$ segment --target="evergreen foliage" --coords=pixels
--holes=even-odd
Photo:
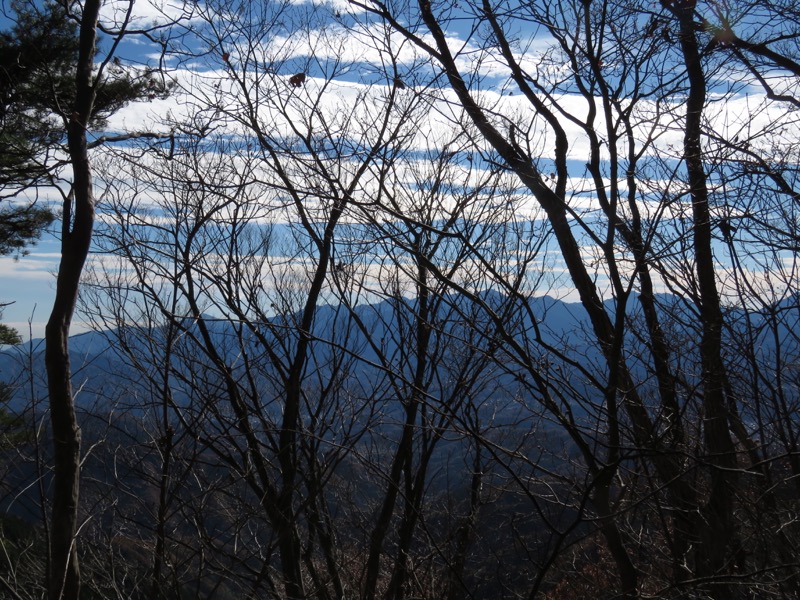
[[[5,196],[18,195],[20,191],[34,186],[51,184],[51,175],[66,161],[63,146],[75,96],[75,68],[78,52],[78,26],[58,3],[49,3],[39,6],[16,1],[11,4],[14,21],[12,28],[0,33],[0,188]],[[161,97],[169,92],[169,86],[157,78],[152,71],[125,68],[117,62],[108,65],[104,76],[97,87],[90,128],[96,131],[107,127],[107,119],[126,104],[136,99]],[[32,243],[57,216],[50,208],[27,205],[4,206],[0,205],[0,254],[25,253],[24,248]]]
[[[0,255],[7,255],[15,253],[19,255],[27,254],[26,247],[32,245],[41,235],[44,230],[55,219],[55,214],[49,209],[33,205],[23,206],[0,207]]]

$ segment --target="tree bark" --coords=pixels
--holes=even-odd
[[[689,81],[684,142],[684,155],[692,204],[695,266],[699,292],[699,311],[703,328],[700,349],[702,372],[704,422],[703,430],[708,462],[711,468],[708,499],[704,506],[699,507],[701,516],[695,575],[713,582],[715,578],[724,574],[730,554],[735,528],[733,509],[737,462],[734,445],[729,428],[729,416],[724,393],[724,370],[721,353],[723,320],[714,264],[708,189],[702,155],[701,134],[701,120],[706,101],[706,77],[701,63],[700,52],[693,19],[694,0],[672,9],[680,25],[680,42]],[[730,585],[712,582],[708,589],[713,598],[735,598]]]
[[[47,577],[50,600],[78,600],[80,593],[80,574],[76,543],[77,543],[81,432],[77,422],[72,388],[68,340],[71,322],[77,300],[80,279],[91,241],[94,218],[94,202],[92,180],[87,148],[86,127],[92,111],[94,96],[92,73],[100,0],[86,0],[81,18],[80,43],[76,76],[76,100],[67,127],[68,146],[73,172],[72,190],[64,202],[61,261],[58,272],[54,305],[45,330],[46,349],[45,355],[54,448],[53,495],[50,572]]]

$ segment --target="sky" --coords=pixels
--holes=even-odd
[[[0,281],[9,283],[0,287],[0,302],[11,302],[3,310],[3,322],[18,329],[24,339],[42,337],[54,296],[55,279],[59,258],[58,222],[35,245],[29,247],[27,255],[19,257],[0,257]],[[367,39],[354,39],[351,33],[344,37],[341,29],[327,30],[325,23],[298,42],[291,41],[292,31],[277,29],[275,44],[293,44],[289,53],[302,62],[312,54],[322,59],[352,61],[356,69],[342,75],[333,85],[339,88],[328,97],[346,98],[357,94],[371,75],[370,62],[376,59]],[[168,114],[176,117],[186,113],[187,107],[178,94],[170,98],[131,104],[112,117],[109,124],[110,131],[163,131],[167,129],[161,122],[161,117]],[[202,3],[152,0],[139,0],[134,4],[133,27],[167,23],[172,19],[180,19],[186,28],[198,19],[187,15],[203,7]],[[184,87],[191,88],[201,85],[196,79],[219,78],[225,67],[219,60],[216,71],[205,62],[193,61],[180,64],[170,59],[167,63],[172,78],[180,79]],[[140,37],[125,38],[116,53],[125,64],[141,66],[145,64],[154,65],[160,58],[157,47]],[[106,3],[102,19],[106,26],[120,22],[127,7],[126,1]],[[439,113],[431,111],[425,134],[443,128],[446,122]],[[74,316],[71,332],[78,333],[91,329],[79,313]],[[401,60],[411,61],[414,57],[414,50],[406,45],[399,53]],[[49,202],[57,206],[60,198],[45,191],[41,202]],[[346,12],[349,4],[342,0],[328,5],[335,10]],[[491,75],[497,67],[491,65],[482,67],[487,75]],[[317,85],[313,76],[306,82],[310,89]],[[294,1],[301,8],[311,4]],[[508,98],[509,105],[522,101]],[[325,46],[333,49],[320,52]]]
[[[310,23],[305,35],[298,35],[280,22],[272,23],[272,34],[263,46],[248,49],[266,56],[276,47],[282,52],[281,64],[287,78],[293,73],[292,65],[304,65],[310,75],[306,85],[310,93],[324,84],[328,86],[324,97],[332,102],[352,102],[366,93],[384,94],[389,84],[373,65],[380,64],[380,56],[375,48],[377,30],[370,26],[345,30],[334,19]],[[13,302],[4,309],[3,322],[19,330],[23,337],[41,337],[54,296],[54,279],[59,257],[59,244],[55,230],[48,233],[22,257],[0,257],[0,302]],[[206,8],[203,2],[140,0],[134,4],[133,27],[155,27],[178,18],[187,37],[179,41],[207,54],[201,58],[169,58],[164,62],[171,77],[192,94],[213,93],[213,86],[233,85],[225,69],[235,69],[242,56],[236,53],[242,48],[233,43],[227,48],[187,40],[200,28],[200,15]],[[765,108],[764,95],[755,89],[742,89],[710,112],[720,134],[733,136],[741,130],[751,134],[772,129],[786,117],[781,108]],[[475,36],[467,39],[468,31],[455,20],[447,32],[449,38],[466,49],[460,62],[463,70],[483,76],[482,89],[497,111],[536,125],[523,97],[508,95],[504,90],[509,77],[500,64],[490,62],[470,63],[470,45],[477,44]],[[109,131],[166,131],[161,117],[179,118],[190,114],[193,104],[186,95],[178,93],[168,98],[136,103],[124,108],[110,120]],[[126,38],[116,51],[122,62],[134,68],[156,64],[162,59],[157,46],[139,36]],[[452,95],[445,90],[441,100],[434,101],[420,132],[419,147],[422,151],[437,131],[444,132],[449,124]],[[586,141],[578,127],[565,119],[564,123],[571,142],[570,157],[577,168],[570,184],[575,192],[591,188],[593,182],[581,179],[578,172],[586,156]],[[537,29],[518,31],[521,39],[530,39],[521,62],[534,70],[551,40]],[[417,56],[414,48],[397,37],[385,41],[396,49],[399,71],[409,76],[404,70]],[[127,8],[127,2],[118,1],[105,5],[103,19],[106,26],[119,22]],[[667,127],[656,145],[663,151],[681,146],[681,132]],[[583,98],[565,96],[559,100],[572,115],[584,116],[589,106]],[[592,193],[576,193],[573,208],[578,211],[591,208]],[[327,5],[346,22],[348,4],[343,0]],[[553,143],[553,139],[545,135],[536,142],[544,156]],[[71,332],[78,333],[91,327],[76,314]],[[792,123],[780,133],[788,140],[797,137],[797,128]],[[297,10],[308,10],[312,3],[292,0]],[[330,81],[319,76],[337,67],[336,79]],[[58,203],[58,197],[53,193],[41,200]],[[236,32],[223,32],[220,37],[234,40]],[[227,62],[222,59],[223,53],[229,54]]]
[[[60,255],[59,251],[60,245],[57,239],[48,232],[36,246],[30,249],[30,254],[17,260],[11,257],[0,257],[0,280],[2,284],[0,294],[0,303],[12,302],[11,306],[6,306],[3,313],[3,323],[17,329],[24,340],[28,339],[31,331],[33,338],[43,337],[45,324],[51,308],[54,296],[55,282],[54,275]],[[82,330],[87,329],[76,324]]]

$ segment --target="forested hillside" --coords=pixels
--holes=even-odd
[[[1,55],[7,75],[1,140],[10,159],[1,202],[31,202],[49,190],[59,201],[61,258],[44,342],[18,345],[0,355],[3,389],[0,592],[10,598],[215,598],[358,599],[788,598],[800,596],[800,413],[799,212],[800,10],[785,0],[611,0],[311,1],[30,2],[9,6]],[[50,27],[62,43],[58,55],[17,70],[27,33]],[[95,331],[69,338],[74,318],[90,321]]]

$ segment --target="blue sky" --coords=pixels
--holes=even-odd
[[[33,337],[43,337],[44,324],[49,314],[54,295],[54,274],[60,254],[60,242],[50,234],[46,234],[36,247],[30,248],[30,255],[16,260],[11,257],[0,257],[0,279],[3,283],[0,295],[0,302],[14,302],[10,306],[6,306],[3,313],[3,322],[18,329],[23,338],[28,338],[28,320],[32,321]]]
[[[374,46],[379,31],[372,24],[346,30],[334,20],[319,19],[298,35],[279,22],[272,23],[272,32],[258,51],[267,55],[270,46],[280,47],[280,75],[288,79],[297,68],[308,72],[309,78],[302,91],[312,96],[326,84],[325,93],[319,96],[320,102],[341,103],[367,98],[376,103],[391,85],[383,73],[386,63]],[[254,49],[238,42],[234,28],[216,32],[228,42],[199,44],[194,37],[181,40],[193,50],[203,49],[204,56],[182,60],[170,57],[166,62],[170,76],[179,82],[179,91],[173,97],[129,105],[110,120],[112,131],[167,131],[161,119],[167,115],[176,120],[187,117],[204,95],[213,95],[215,89],[228,94],[233,83],[228,69],[236,69],[244,57],[241,52]],[[51,306],[59,250],[57,239],[49,233],[21,259],[0,257],[0,276],[5,283],[0,290],[0,301],[15,303],[5,308],[3,320],[26,334],[30,318],[34,337],[40,337]],[[777,131],[776,123],[787,120],[781,134],[788,145],[797,135],[798,127],[781,106],[768,106],[758,88],[741,86],[735,93],[709,111],[717,132],[732,137],[743,130],[756,135],[761,131]],[[476,38],[466,39],[468,21],[452,20],[447,34],[466,50],[460,59],[463,70],[481,75],[485,99],[499,114],[537,130],[537,121],[524,98],[503,93],[509,75],[498,61],[471,62]],[[192,35],[203,27],[196,13],[207,9],[204,3],[153,0],[135,3],[135,25],[151,27],[180,16],[185,33],[192,29]],[[573,209],[584,214],[593,209],[592,181],[584,178],[582,166],[586,160],[587,146],[580,129],[565,122],[570,141],[570,168]],[[419,128],[418,150],[422,156],[428,144],[446,138],[448,120],[456,118],[449,105],[447,91],[431,101],[429,114]],[[120,46],[118,53],[124,64],[136,67],[156,64],[160,57],[156,46],[139,37],[131,37]],[[398,71],[414,85],[414,62],[420,58],[413,47],[393,35],[386,43],[395,49]],[[533,70],[551,40],[535,30],[519,30],[520,38],[530,40],[519,59]],[[666,125],[656,146],[663,153],[679,153],[681,132]],[[565,95],[559,101],[572,115],[585,115],[588,104],[582,97]],[[545,132],[532,141],[542,156],[548,156],[554,140]],[[105,8],[105,20],[108,24],[119,18],[126,3],[120,1]],[[340,11],[340,22],[354,23],[347,13],[347,2],[328,5],[332,12]],[[76,334],[87,327],[77,314],[72,329]],[[310,10],[310,3],[294,1],[292,10]],[[795,81],[775,79],[780,85],[796,85]],[[721,91],[727,82],[718,80],[717,87]],[[227,64],[222,54],[229,54]],[[335,72],[332,82],[326,79]]]

